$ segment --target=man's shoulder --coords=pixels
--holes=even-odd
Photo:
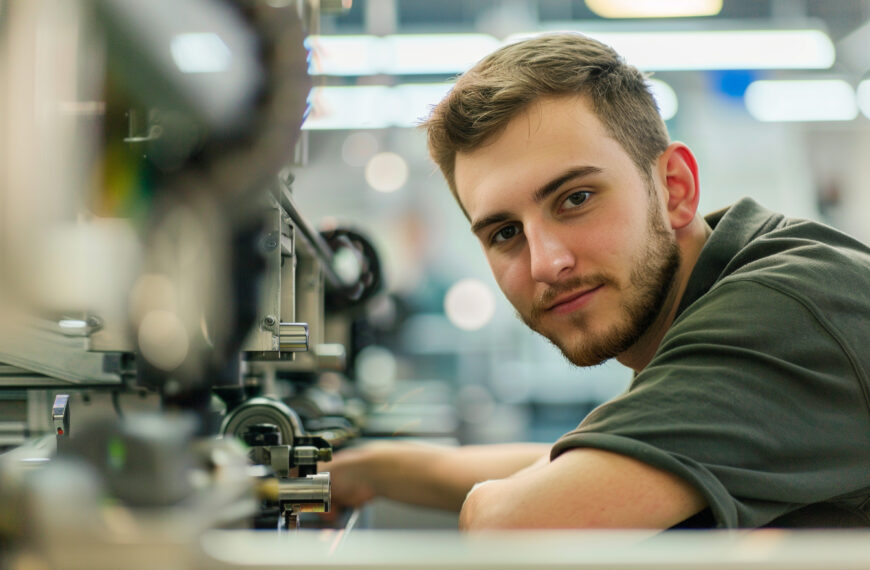
[[[823,307],[840,296],[852,306],[863,307],[870,317],[870,295],[863,293],[870,280],[870,248],[852,237],[826,225],[811,221],[782,218],[776,226],[750,240],[734,254],[711,289],[737,281],[761,283],[773,289],[804,300],[810,305]]]
[[[740,280],[766,284],[774,289],[807,299],[812,303],[829,299],[838,292],[853,297],[870,282],[870,247],[853,237],[827,225],[811,220],[791,218],[768,211],[750,199],[743,199],[722,214],[716,214],[716,228],[710,240],[711,254],[720,258],[723,262],[717,269],[717,274],[710,284],[709,290],[731,282]],[[862,295],[864,303],[870,311],[870,297]]]

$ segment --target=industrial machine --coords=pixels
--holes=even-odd
[[[376,252],[360,232],[334,228],[322,233],[315,230],[294,205],[292,171],[305,162],[306,142],[301,132],[311,85],[305,41],[322,10],[348,7],[308,0],[93,0],[25,0],[0,3],[0,311],[0,448],[0,550],[18,562],[36,551],[51,566],[111,566],[116,550],[132,546],[148,553],[146,567],[160,566],[149,546],[176,545],[160,551],[173,566],[199,534],[208,528],[296,529],[301,513],[330,509],[329,473],[319,470],[335,448],[356,436],[355,415],[320,404],[318,378],[324,372],[343,375],[353,354],[351,327],[356,312],[381,286]]]

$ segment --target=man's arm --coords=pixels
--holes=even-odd
[[[469,494],[461,510],[460,528],[467,530],[512,528],[639,528],[666,529],[697,513],[706,506],[706,501],[697,489],[674,475],[625,456],[597,449],[581,448],[567,451],[551,462],[533,466],[510,477],[481,485]]]
[[[375,497],[384,497],[412,504],[458,511],[472,486],[477,482],[507,477],[549,455],[551,445],[531,443],[446,447],[404,442],[384,442],[350,449],[337,453],[332,462],[322,464],[320,469],[331,472],[333,501],[338,505],[357,506]]]

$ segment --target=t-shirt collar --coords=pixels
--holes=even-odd
[[[770,225],[772,217],[782,218],[766,209],[750,198],[745,197],[729,207],[706,215],[705,219],[713,230],[703,248],[693,269],[676,314],[676,318],[688,307],[708,291],[724,274],[727,266],[739,251]]]

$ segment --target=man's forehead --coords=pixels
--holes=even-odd
[[[469,218],[474,216],[481,189],[495,186],[502,190],[519,185],[529,187],[531,193],[543,181],[538,179],[550,175],[554,168],[564,168],[571,155],[575,155],[579,165],[584,155],[593,155],[602,149],[602,136],[610,139],[610,143],[618,144],[612,139],[591,110],[585,98],[573,95],[538,99],[519,112],[505,127],[476,149],[456,153],[454,176],[459,203]]]

